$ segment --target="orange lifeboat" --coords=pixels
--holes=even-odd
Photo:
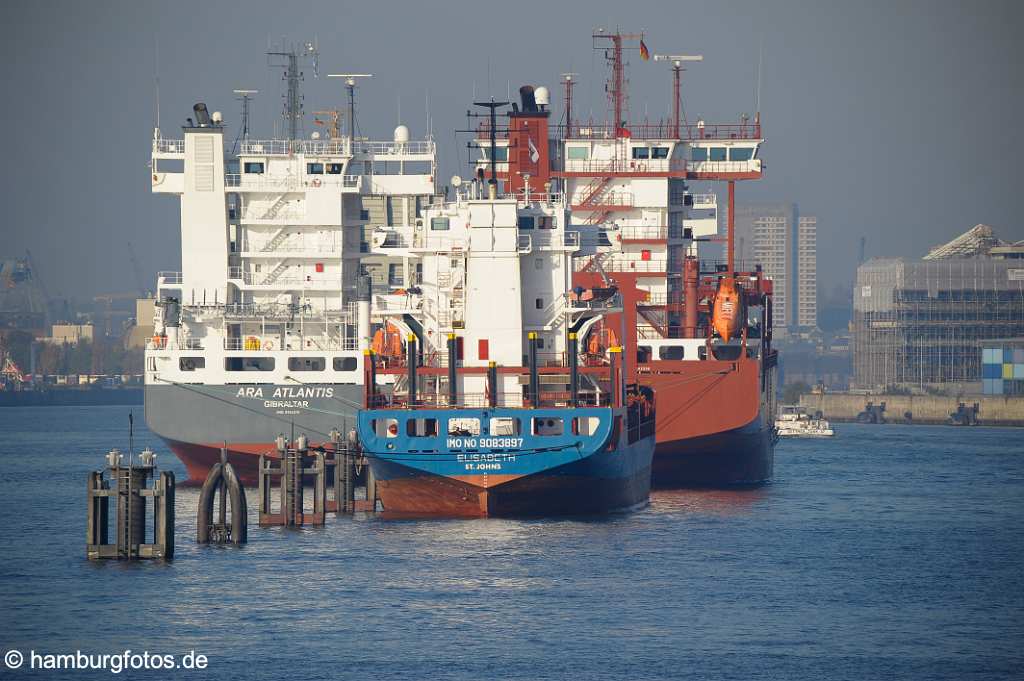
[[[588,354],[595,357],[603,355],[608,349],[619,345],[617,336],[612,328],[601,325],[601,326],[591,331],[587,346],[587,350]]]
[[[721,281],[715,296],[713,310],[713,328],[725,342],[740,334],[745,318],[744,302],[742,289],[738,287],[732,277],[727,277]]]
[[[395,325],[390,322],[386,322],[385,326],[377,330],[374,334],[371,343],[371,350],[377,355],[385,359],[385,361],[398,359],[403,355],[403,351],[400,331]]]

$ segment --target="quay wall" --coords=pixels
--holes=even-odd
[[[885,419],[891,423],[909,422],[903,416],[908,411],[911,415],[910,423],[927,424],[950,424],[950,414],[956,411],[962,401],[969,409],[975,402],[979,404],[978,420],[981,425],[1024,426],[1024,396],[1001,396],[985,395],[954,397],[919,395],[824,393],[801,395],[800,404],[812,413],[820,410],[826,419],[838,422],[854,422],[858,414],[864,410],[869,401],[875,404],[886,403]]]

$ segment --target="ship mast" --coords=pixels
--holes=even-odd
[[[287,128],[289,141],[294,141],[299,138],[302,115],[302,97],[300,93],[300,83],[303,79],[303,73],[299,70],[300,60],[311,62],[314,70],[314,78],[319,76],[319,54],[317,46],[312,42],[306,42],[300,52],[293,46],[285,51],[283,47],[279,50],[271,50],[267,52],[269,65],[285,68],[285,72],[283,77],[287,82],[283,115]]]
[[[603,49],[605,57],[611,66],[611,73],[606,87],[613,119],[612,123],[615,136],[619,137],[626,124],[626,117],[628,117],[628,99],[626,91],[627,82],[624,71],[623,50],[623,41],[628,40],[643,41],[644,33],[627,34],[617,33],[606,33],[604,28],[596,30],[592,36],[594,49]],[[602,47],[598,41],[611,41],[611,48]]]

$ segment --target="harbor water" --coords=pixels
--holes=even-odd
[[[390,679],[984,679],[1019,678],[1024,668],[1024,430],[991,428],[839,425],[836,439],[780,441],[773,484],[754,490],[655,492],[648,507],[633,513],[589,518],[530,520],[392,520],[371,516],[329,519],[326,527],[295,530],[256,528],[255,495],[251,493],[249,544],[238,549],[194,544],[197,489],[179,487],[177,551],[173,562],[90,562],[85,559],[86,474],[103,465],[103,454],[114,445],[127,451],[127,407],[26,407],[0,409],[0,649],[25,654],[122,654],[125,650],[180,656],[193,650],[209,658],[207,670],[122,671],[127,678]],[[158,463],[184,478],[184,469],[143,426],[141,408],[136,408],[136,450],[148,445],[161,453]],[[111,671],[63,672],[72,678],[110,678]],[[28,671],[28,660],[15,677],[48,678],[55,672]]]

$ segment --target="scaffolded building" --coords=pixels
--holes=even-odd
[[[854,382],[857,388],[874,389],[980,382],[982,378],[982,344],[987,339],[1024,337],[1024,262],[989,254],[1002,243],[977,228],[955,240],[930,252],[928,259],[916,261],[901,259],[874,259],[858,267],[854,296],[853,343]]]

